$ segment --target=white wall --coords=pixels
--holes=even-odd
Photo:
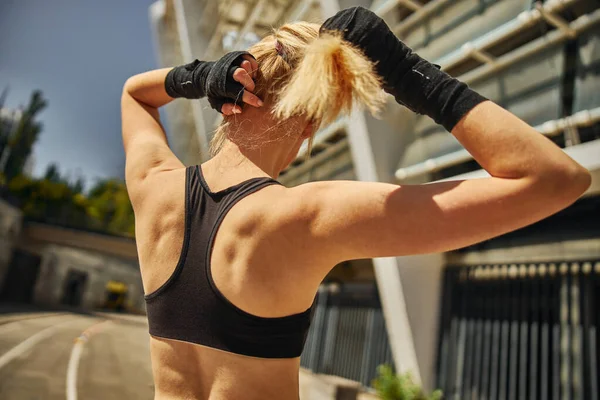
[[[105,299],[107,282],[111,280],[122,282],[128,285],[128,305],[134,310],[140,312],[144,310],[143,290],[140,273],[136,265],[113,258],[83,250],[53,245],[49,245],[41,252],[42,258],[38,279],[34,291],[34,302],[39,304],[52,305],[59,305],[63,294],[65,280],[70,270],[81,272],[87,274],[81,306],[85,309],[93,309],[101,305]]]
[[[12,255],[13,249],[21,231],[22,223],[22,214],[21,210],[0,199],[0,289],[2,288],[6,274],[8,270]]]

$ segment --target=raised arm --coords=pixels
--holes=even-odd
[[[486,240],[536,222],[572,204],[591,184],[590,174],[550,141],[513,115],[490,102],[485,102],[472,109],[452,132],[493,177],[479,179],[434,183],[422,185],[402,185],[362,182],[319,182],[302,185],[294,189],[297,199],[295,204],[305,222],[299,225],[309,234],[303,251],[310,251],[332,265],[343,260],[441,252],[448,251]]]
[[[165,78],[171,69],[167,68],[146,72],[129,78],[124,85],[121,101],[122,127],[122,135],[126,158],[126,179],[130,192],[134,192],[137,185],[147,177],[158,171],[183,167],[181,163],[172,152],[169,147],[165,133],[161,125],[158,108],[174,100],[166,92],[164,86]]]
[[[387,90],[409,108],[430,116],[446,127],[490,174],[491,178],[414,185],[356,182],[320,182],[303,185],[294,189],[298,199],[295,204],[304,223],[297,226],[308,226],[307,248],[331,264],[349,259],[404,255],[447,251],[473,244],[534,223],[570,205],[590,186],[590,174],[549,140],[517,117],[469,89],[466,85],[450,77],[431,64],[415,55],[402,44],[393,44],[394,54],[382,52],[384,58],[372,61],[383,61],[378,67],[387,83]],[[356,19],[365,9],[351,9],[328,25],[341,27],[346,37],[355,40],[358,47],[366,37],[361,34],[354,35],[353,27],[365,27]],[[388,28],[371,24],[366,32],[383,31]],[[386,40],[378,39],[380,43],[391,43],[389,35]],[[392,59],[397,69],[385,63]]]
[[[143,183],[158,173],[184,167],[169,148],[164,130],[160,122],[158,108],[178,97],[193,99],[208,97],[212,106],[227,115],[241,111],[241,104],[237,104],[231,99],[237,99],[241,92],[243,102],[256,106],[260,106],[260,100],[250,92],[254,89],[254,83],[251,76],[257,68],[256,61],[244,51],[227,54],[216,62],[204,62],[198,61],[178,67],[155,70],[136,75],[128,79],[124,86],[121,100],[123,141],[126,158],[126,179],[128,189],[132,202],[136,203],[136,198],[144,198]]]

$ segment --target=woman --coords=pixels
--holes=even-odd
[[[345,260],[447,251],[482,241],[538,221],[572,204],[590,185],[590,174],[552,143],[521,120],[481,96],[410,51],[377,16],[361,7],[340,12],[320,26],[302,23],[287,24],[251,48],[248,53],[231,53],[214,63],[197,62],[180,67],[147,72],[130,78],[123,89],[122,112],[127,185],[136,215],[136,234],[150,326],[152,359],[157,399],[297,399],[299,360],[310,321],[313,300],[320,282],[333,266]],[[311,138],[317,127],[360,103],[375,111],[381,103],[381,87],[414,111],[428,115],[447,128],[492,176],[484,179],[401,186],[386,183],[342,181],[314,182],[287,189],[274,180],[294,159],[303,141]],[[197,98],[207,95],[212,105],[225,115],[213,141],[213,158],[199,166],[186,167],[171,153],[159,121],[158,108],[178,97]]]

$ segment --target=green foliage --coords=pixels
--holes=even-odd
[[[60,172],[58,167],[57,164],[51,163],[53,164],[49,164],[46,170],[44,175],[44,179],[51,182],[58,182],[62,181],[62,177],[60,176]]]
[[[33,146],[37,140],[42,129],[42,124],[35,121],[35,117],[47,106],[47,101],[44,99],[41,91],[38,90],[33,92],[28,105],[24,110],[14,132],[8,140],[10,151],[4,168],[4,172],[9,181],[13,178],[22,173],[25,164],[31,153]]]
[[[97,182],[91,189],[88,196],[89,202],[89,212],[100,224],[100,228],[112,233],[118,233],[133,236],[135,223],[133,210],[128,195],[125,183],[116,179],[105,179]]]
[[[49,164],[42,179],[36,179],[23,175],[23,169],[43,126],[34,119],[47,105],[41,91],[34,91],[27,106],[15,124],[5,124],[0,119],[0,154],[9,146],[4,172],[0,170],[0,185],[7,185],[10,192],[20,203],[26,217],[43,222],[81,229],[91,229],[113,234],[134,236],[134,215],[124,182],[114,179],[105,179],[97,182],[86,196],[83,192],[86,183],[80,176],[73,181],[62,175],[57,164]],[[4,102],[7,92],[6,88],[0,95],[0,105]]]
[[[56,224],[72,226],[78,228],[85,228],[88,223],[87,202],[75,201],[75,194],[71,189],[67,183],[62,181],[53,181],[45,179],[36,179],[22,175],[18,175],[9,182],[8,187],[11,193],[19,199],[24,214],[29,218]]]
[[[43,176],[46,181],[57,183],[62,183],[66,184],[73,193],[82,193],[85,186],[85,181],[81,176],[77,177],[73,182],[67,178],[62,176],[59,169],[58,165],[54,163],[50,163],[47,167],[45,172]]]
[[[82,193],[84,183],[80,177],[75,183],[68,182],[60,173],[56,166],[52,166],[47,169],[44,179],[36,179],[22,175],[18,175],[10,181],[8,187],[11,193],[20,200],[23,213],[31,219],[81,229],[91,229],[113,234],[130,236],[134,236],[134,216],[132,207],[128,197],[125,183],[115,179],[108,179],[97,182],[87,196]]]
[[[428,396],[425,394],[420,386],[414,383],[410,374],[408,373],[400,375],[395,374],[391,366],[387,365],[382,365],[378,367],[378,376],[373,382],[373,386],[382,400],[440,400],[442,397],[442,392],[438,390]]]

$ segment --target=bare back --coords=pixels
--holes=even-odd
[[[289,189],[278,186],[264,188],[242,200],[231,209],[223,221],[214,242],[211,265],[212,274],[217,287],[234,305],[249,313],[264,317],[281,317],[301,312],[310,307],[321,277],[308,275],[301,266],[306,259],[294,261],[293,255],[297,244],[282,232],[282,221],[274,222],[268,213],[269,206],[281,199],[281,192]],[[151,351],[157,399],[180,398],[208,399],[233,398],[258,398],[298,399],[299,358],[273,359],[248,357],[181,341],[151,337]],[[167,281],[173,272],[180,256],[184,236],[185,192],[185,169],[177,169],[156,176],[144,208],[161,212],[138,212],[136,223],[138,248],[145,293],[151,293]],[[221,187],[211,183],[211,172],[207,170],[207,183],[216,191],[231,185]]]
[[[343,260],[449,251],[503,234],[540,220],[572,204],[590,185],[591,175],[550,141],[518,118],[491,102],[483,102],[471,110],[452,128],[452,133],[489,174],[489,178],[418,185],[401,185],[373,182],[315,182],[288,189],[280,186],[267,187],[243,199],[229,211],[215,237],[210,267],[216,286],[227,299],[243,311],[262,317],[279,317],[304,311],[311,303],[319,283],[333,265]],[[185,169],[170,149],[159,120],[158,108],[172,101],[163,88],[168,68],[134,76],[125,84],[121,103],[127,186],[136,216],[136,238],[145,291],[149,293],[162,285],[172,274],[178,262],[184,237]],[[157,398],[220,399],[298,399],[298,358],[278,359],[250,358],[188,343],[152,339],[151,347]],[[207,168],[205,176],[209,187],[215,191],[226,188],[262,172],[276,177],[295,156],[304,137],[300,133],[281,142],[270,142],[255,151],[241,150],[233,143],[216,155],[235,167],[221,170]],[[263,115],[251,109],[244,112],[248,121],[254,118],[257,126]],[[241,162],[254,166],[254,173],[236,169]]]

